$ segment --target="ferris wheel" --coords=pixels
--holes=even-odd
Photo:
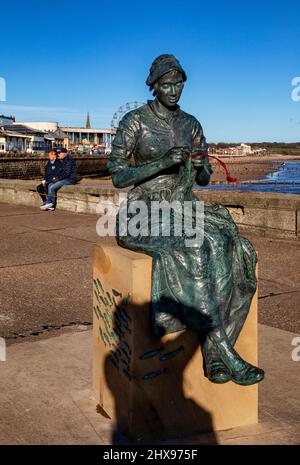
[[[135,101],[133,102],[128,102],[121,106],[119,108],[113,115],[113,117],[111,121],[111,126],[112,130],[117,128],[120,121],[125,114],[130,111],[136,109],[145,104],[144,102]]]

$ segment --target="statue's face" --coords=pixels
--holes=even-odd
[[[161,104],[169,108],[175,107],[180,98],[184,85],[183,78],[181,73],[177,71],[170,71],[170,72],[161,77],[154,87],[155,91],[156,98],[158,99]]]

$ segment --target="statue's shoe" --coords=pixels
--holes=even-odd
[[[221,384],[225,383],[231,380],[232,378],[229,371],[226,367],[222,362],[210,362],[212,363],[206,365],[206,373],[207,377],[210,381],[214,383]]]
[[[263,380],[264,376],[264,370],[261,369],[250,364],[246,362],[245,363],[245,367],[241,370],[234,371],[234,369],[231,373],[231,378],[234,383],[241,385],[250,385],[255,384]]]

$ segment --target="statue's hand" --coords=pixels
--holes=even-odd
[[[164,156],[162,160],[163,160],[164,167],[167,168],[180,163],[184,162],[187,156],[190,152],[190,150],[186,147],[174,147],[168,151]]]
[[[202,166],[203,166],[205,158],[206,157],[199,156],[197,157],[193,157],[192,159],[192,163],[193,165],[196,169]]]
[[[192,163],[195,169],[199,169],[200,168],[204,169],[211,174],[213,172],[211,164],[210,165],[208,157],[200,156],[198,157],[193,157],[192,159]]]

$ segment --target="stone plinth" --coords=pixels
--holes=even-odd
[[[203,375],[203,362],[197,334],[192,331],[184,331],[166,335],[159,339],[152,336],[150,329],[150,311],[152,259],[146,255],[132,252],[116,246],[102,247],[96,245],[94,249],[93,366],[93,386],[101,408],[124,433],[135,439],[171,438],[200,432],[221,430],[257,422],[258,393],[257,386],[239,386],[231,382],[221,385],[212,383]],[[253,364],[257,364],[257,293],[253,299],[249,315],[235,347],[243,358]]]

